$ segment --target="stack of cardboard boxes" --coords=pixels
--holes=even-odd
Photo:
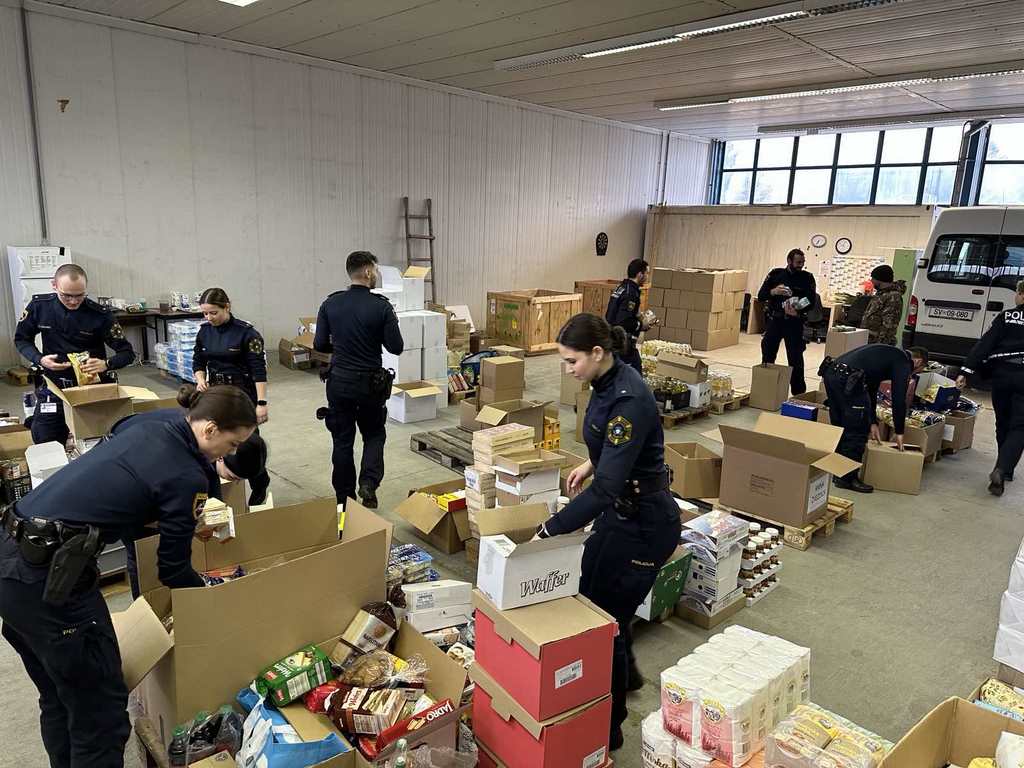
[[[664,351],[657,356],[656,375],[677,380],[686,383],[689,395],[688,408],[707,408],[711,401],[711,385],[708,379],[709,371],[707,364],[700,357]]]
[[[520,358],[502,355],[484,359],[481,363],[481,374],[477,400],[480,406],[488,405],[493,403],[523,399],[525,387],[525,361]]]
[[[531,449],[517,452],[504,452],[494,458],[496,501],[497,506],[504,507],[519,506],[525,504],[546,504],[551,514],[555,512],[558,498],[560,494],[560,469],[567,461],[565,457],[542,449]]]
[[[683,597],[677,609],[678,615],[705,628],[713,627],[743,607],[743,589],[738,582],[744,542],[748,534],[748,522],[720,510],[715,510],[685,523],[682,535],[683,545],[692,555]]]
[[[648,304],[660,320],[660,324],[648,331],[645,338],[652,339],[656,338],[677,343],[686,343],[699,350],[710,350],[738,344],[741,311],[743,307],[748,274],[745,270],[719,270],[654,268]]]

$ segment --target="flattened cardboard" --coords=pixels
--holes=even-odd
[[[121,652],[122,670],[126,685],[129,691],[134,690],[146,676],[173,648],[174,641],[148,603],[144,598],[138,598],[126,610],[111,613],[112,622]]]
[[[718,498],[721,480],[722,462],[721,456],[696,442],[665,444],[665,461],[673,469],[673,481],[670,488],[684,498]]]
[[[920,493],[924,462],[924,454],[919,446],[905,445],[902,453],[894,443],[884,443],[880,445],[869,441],[865,451],[861,475],[862,480],[877,490],[916,495]]]
[[[769,411],[778,411],[788,395],[792,369],[788,366],[773,364],[764,364],[751,367],[752,376],[749,406]]]
[[[688,383],[696,384],[706,381],[708,377],[708,365],[700,358],[695,356],[679,354],[665,351],[658,356],[657,375],[669,377]]]

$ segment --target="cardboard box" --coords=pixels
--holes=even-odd
[[[529,542],[535,534],[538,526],[550,518],[549,505],[541,503],[509,507],[502,507],[480,510],[477,514],[477,522],[481,537],[492,536],[504,536],[518,544]]]
[[[665,461],[674,473],[671,489],[684,498],[715,498],[719,496],[722,466],[722,456],[695,442],[665,444]]]
[[[481,363],[481,385],[492,390],[523,389],[525,380],[525,363],[524,359],[508,356],[497,356],[483,359]]]
[[[1024,724],[977,706],[961,698],[955,697],[947,700],[931,711],[902,738],[880,764],[880,768],[944,768],[948,765],[967,766],[975,757],[994,757],[1000,735],[1004,731],[1024,736]]]
[[[498,426],[513,423],[535,428],[535,443],[543,440],[545,403],[515,399],[505,401],[499,401],[483,406],[475,416],[475,420],[479,425],[476,429]]]
[[[683,308],[682,295],[681,291],[673,289],[667,289],[664,291],[663,302],[665,309],[678,308]]]
[[[463,542],[470,537],[468,510],[461,510],[450,512],[442,509],[428,494],[440,495],[464,489],[464,479],[458,479],[411,490],[406,500],[402,501],[394,510],[397,514],[412,525],[418,536],[435,548],[447,554],[452,554],[465,548]]]
[[[746,305],[746,292],[744,288],[743,290],[734,291],[732,294],[733,299],[732,306],[733,310],[742,310]]]
[[[508,345],[496,345],[490,348],[500,356],[514,357],[525,361],[526,351],[520,348]]]
[[[446,336],[447,320],[446,315],[436,312],[421,310],[419,313],[422,318],[423,328],[423,348],[434,348],[446,346]]]
[[[715,330],[711,320],[712,316],[710,312],[704,311],[690,310],[689,313],[686,327],[691,330],[702,331],[708,331]]]
[[[926,457],[937,453],[941,450],[945,432],[945,424],[941,422],[924,427],[918,427],[907,424],[904,433],[905,443],[919,446]],[[894,429],[884,424],[883,439],[892,440],[894,433]]]
[[[472,605],[468,602],[464,604],[441,607],[428,608],[407,613],[405,619],[418,631],[422,633],[430,632],[449,627],[465,625],[470,622],[473,616]]]
[[[502,689],[478,663],[470,668],[470,677],[476,684],[473,702],[473,718],[474,732],[480,742],[508,768],[564,768],[571,765],[586,768],[602,768],[607,761],[611,711],[610,695],[542,721],[532,718],[514,698]]]
[[[672,279],[672,288],[684,292],[690,291],[692,287],[692,271],[684,269],[673,270]]]
[[[576,394],[589,390],[589,383],[576,379],[571,373],[567,373],[563,370],[561,377],[560,399],[559,401],[561,405],[573,406],[576,402]]]
[[[663,324],[666,327],[681,329],[687,328],[688,317],[689,313],[687,309],[676,308],[666,309]]]
[[[654,309],[662,308],[664,305],[664,287],[655,287],[653,286],[649,288],[648,299],[649,306]]]
[[[830,411],[826,404],[827,394],[820,390],[814,390],[790,397],[786,402],[789,403],[799,404],[806,408],[812,409],[813,413],[813,418],[807,419],[830,425]],[[791,416],[795,416],[795,413],[787,413],[784,403],[782,411],[783,415]],[[799,417],[805,417],[809,414],[805,410]]]
[[[694,271],[692,277],[691,290],[697,293],[705,293],[709,294],[718,293],[724,293],[726,290],[726,272]]]
[[[722,505],[755,514],[759,517],[800,528],[821,516],[826,509],[831,476],[843,476],[861,465],[834,452],[843,430],[839,427],[797,420],[775,414],[765,413],[760,415],[753,430],[721,425],[718,431],[724,445],[720,497]],[[715,432],[704,435],[717,440]]]
[[[725,293],[713,293],[691,292],[687,301],[689,309],[704,313],[719,313],[733,308],[732,304],[733,302],[732,295]]]
[[[657,375],[676,379],[689,384],[696,384],[707,381],[708,375],[708,365],[700,358],[695,356],[681,354],[665,351],[658,356],[658,362],[656,371]]]
[[[63,401],[65,418],[72,435],[78,440],[107,436],[115,423],[133,413],[131,394],[117,384],[98,384],[60,389],[48,377],[44,377],[51,392]]]
[[[435,419],[437,415],[437,396],[440,391],[438,387],[426,381],[417,381],[394,385],[392,389],[392,393],[386,404],[388,417],[400,423],[410,423]]]
[[[476,661],[533,719],[542,720],[560,714],[605,695],[610,690],[612,649],[617,626],[614,618],[581,596],[563,598],[513,610],[501,611],[478,590],[473,592],[473,603],[476,609]]]
[[[689,344],[691,340],[691,331],[687,329],[661,327],[659,339],[680,344]]]
[[[976,414],[966,415],[952,412],[946,415],[946,422],[944,426],[942,448],[957,451],[972,448]]]
[[[831,327],[827,334],[824,355],[828,357],[838,358],[847,352],[868,344],[868,331],[864,329],[859,329],[848,332],[841,331]]]
[[[751,367],[752,375],[749,406],[768,411],[778,411],[788,396],[792,371],[792,367],[774,364],[763,364]]]
[[[676,607],[676,616],[704,629],[711,629],[721,624],[736,614],[745,607],[744,594],[742,588],[738,590],[723,600],[713,603],[703,601],[696,597],[684,595]]]
[[[279,363],[285,367],[294,370],[302,370],[309,369],[312,365],[312,361],[309,350],[302,347],[296,344],[291,340],[282,338],[279,342]]]
[[[691,338],[690,343],[693,348],[697,350],[708,351],[736,345],[739,339],[739,333],[737,329],[728,329],[705,332],[703,331],[691,331]]]
[[[747,334],[760,335],[764,333],[766,323],[765,312],[765,304],[756,298],[752,298],[747,320]]]
[[[661,289],[671,289],[673,284],[673,277],[675,270],[665,268],[655,267],[652,272],[651,287]],[[651,301],[652,305],[656,305],[652,294]]]
[[[553,515],[556,510],[557,500],[561,493],[559,488],[528,493],[515,493],[499,488],[496,492],[496,506],[501,507],[512,507],[530,504],[546,504]],[[554,482],[558,482],[557,474]]]
[[[505,535],[485,536],[481,525],[480,562],[477,575],[477,587],[494,605],[503,610],[522,607],[562,597],[571,597],[578,594],[583,548],[587,533],[568,534],[518,544]]]
[[[691,560],[691,553],[683,547],[679,547],[671,558],[659,571],[654,586],[636,612],[636,616],[648,621],[656,619],[667,611],[673,610],[679,600],[686,582]]]
[[[478,387],[477,404],[481,407],[495,403],[523,399],[525,388],[521,386],[498,390],[487,387]]]
[[[402,337],[404,349],[408,350],[413,349],[420,349],[424,347],[423,338],[423,310],[418,311],[405,311],[396,313],[399,323],[400,332]]]
[[[235,480],[229,481],[221,478],[221,497],[224,504],[232,508],[236,515],[247,514],[250,510],[248,503],[248,498],[249,494],[245,480]]]
[[[456,606],[460,606],[471,603],[473,588],[471,583],[448,579],[437,581],[403,585],[401,588],[405,596],[408,610],[417,611]]]
[[[396,375],[394,383],[404,383],[422,380],[423,376],[421,367],[422,363],[420,349],[406,349],[399,355],[394,355],[382,349],[382,367],[394,370]]]
[[[448,348],[444,346],[438,347],[426,347],[421,350],[421,373],[423,380],[447,380],[448,372]]]
[[[864,456],[861,479],[878,490],[916,495],[920,493],[924,462],[924,455],[918,446],[906,444],[904,451],[900,452],[894,443],[886,443],[879,445],[869,440]]]

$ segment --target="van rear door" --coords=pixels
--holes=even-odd
[[[997,251],[990,291],[986,307],[985,331],[999,312],[1014,306],[1014,298],[1017,282],[1024,279],[1024,208],[1007,208],[1001,238]]]

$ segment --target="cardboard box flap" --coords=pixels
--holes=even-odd
[[[581,596],[564,598],[502,612],[478,590],[473,591],[473,606],[486,615],[493,623],[496,634],[508,644],[513,640],[539,661],[542,645],[574,636],[615,622],[614,618]]]
[[[105,383],[71,387],[63,389],[59,388],[48,377],[44,377],[51,392],[64,402],[73,407],[94,403],[124,399],[130,399],[116,383]]]
[[[535,529],[539,525],[548,520],[551,516],[549,506],[545,503],[538,503],[507,507],[501,507],[485,510],[485,514],[477,514],[477,524],[481,537],[486,536],[503,535],[521,530]]]
[[[147,388],[143,387],[120,385],[121,392],[135,400],[158,400],[159,396],[154,392]]]
[[[684,443],[670,443],[665,445],[665,449],[689,459],[721,459],[720,454],[698,443],[688,442]],[[721,442],[720,435],[716,433],[716,441]]]
[[[392,523],[377,515],[355,500],[349,499],[346,506],[342,540],[346,542],[364,538],[371,534],[381,530],[385,532],[385,559],[390,552],[392,542],[394,526]]]
[[[719,426],[721,438],[725,446],[750,451],[795,463],[807,463],[807,451],[803,443],[769,434],[730,426],[724,424]]]
[[[440,394],[440,389],[435,385],[425,381],[418,381],[404,384],[394,385],[391,392],[392,395],[404,394],[409,397],[416,398],[434,396]]]
[[[841,477],[855,470],[861,466],[861,463],[852,460],[839,454],[833,453],[826,456],[813,462],[812,466],[837,477]]]
[[[546,469],[559,468],[567,463],[567,459],[562,455],[541,449],[535,449],[531,451],[524,451],[513,453],[496,455],[494,459],[494,469],[501,470],[506,474],[520,475],[535,471]]]
[[[704,359],[698,356],[682,354],[668,351],[665,351],[658,355],[658,361],[690,370],[696,372],[707,369],[708,366]]]
[[[430,271],[430,267],[422,266],[417,266],[409,266],[402,275],[405,278],[421,279],[426,278]]]
[[[801,443],[812,452],[824,455],[835,451],[843,431],[841,427],[808,421],[798,420],[775,413],[761,413],[754,428],[756,432],[772,435]]]
[[[501,421],[514,411],[535,407],[541,405],[540,403],[534,403],[530,401],[516,401],[505,401],[484,406],[476,415],[476,421],[492,426],[499,426]]]
[[[455,707],[459,707],[462,696],[467,683],[467,670],[459,663],[449,657],[432,642],[428,640],[409,623],[402,622],[395,640],[394,652],[401,658],[408,659],[416,655],[421,656],[427,663],[430,673],[426,689],[435,700],[450,699]]]
[[[576,545],[582,545],[591,534],[580,532],[572,534],[567,534],[519,543],[511,553],[510,558],[523,557],[542,552],[570,547]]]
[[[24,458],[26,449],[33,444],[30,430],[22,428],[21,430],[17,430],[0,435],[0,458],[7,459],[19,459]]]
[[[461,541],[465,541],[472,537],[472,533],[469,521],[468,510],[465,509],[452,512],[452,518],[456,528],[456,531]]]
[[[123,674],[128,691],[134,690],[145,677],[174,646],[174,639],[167,631],[145,598],[138,598],[126,610],[112,613],[111,617],[120,650]]]
[[[410,496],[395,508],[395,512],[418,530],[425,534],[431,533],[449,513],[441,507],[425,493],[417,492]]]

